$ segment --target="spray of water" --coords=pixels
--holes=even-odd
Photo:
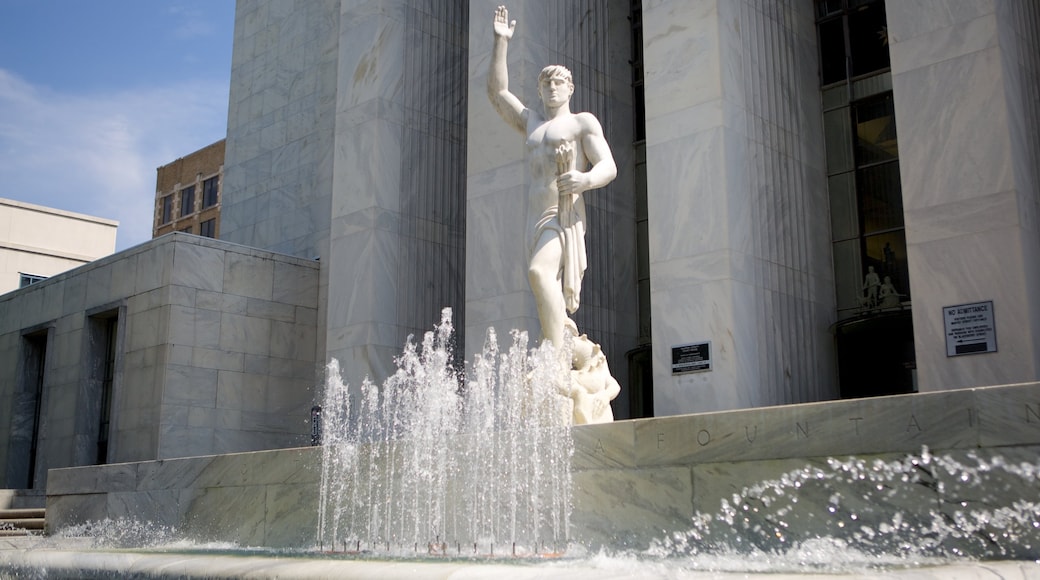
[[[571,504],[570,462],[574,445],[569,430],[572,407],[565,388],[569,365],[568,344],[558,352],[549,343],[529,350],[527,333],[514,331],[508,351],[500,352],[495,331],[489,330],[482,353],[475,358],[467,381],[453,371],[451,309],[443,310],[441,323],[425,335],[419,348],[410,338],[397,362],[399,370],[380,386],[365,380],[355,402],[341,378],[337,360],[328,365],[322,415],[322,479],[319,505],[318,544],[322,549],[449,554],[529,554],[561,551],[566,548]]]
[[[825,463],[789,471],[778,478],[756,483],[721,501],[720,510],[711,513],[697,512],[690,530],[657,540],[646,555],[720,567],[719,561],[740,561],[737,567],[748,571],[750,562],[757,561],[769,570],[860,568],[865,565],[889,566],[941,562],[966,558],[989,560],[1039,560],[1040,550],[1040,465],[1033,459],[1013,463],[998,454],[984,458],[975,451],[934,455],[926,448],[921,453],[890,461],[857,458],[827,459]]]

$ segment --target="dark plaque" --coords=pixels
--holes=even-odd
[[[676,346],[672,346],[672,373],[677,374],[693,372],[707,371],[711,371],[710,341],[706,342],[696,343]]]

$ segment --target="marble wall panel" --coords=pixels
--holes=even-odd
[[[268,518],[266,523],[264,545],[294,546],[313,545],[318,523],[318,511],[313,507],[318,505],[319,486],[315,483],[307,485],[296,484],[290,485],[270,485],[266,487],[266,510]]]
[[[159,526],[173,526],[180,521],[184,507],[180,502],[181,492],[177,490],[162,490],[150,492],[138,492],[134,491],[122,492],[111,490],[105,499],[105,509],[109,518],[147,522]]]
[[[907,250],[914,296],[913,316],[919,388],[923,391],[1014,383],[1033,380],[1038,370],[1037,352],[1029,346],[1036,339],[1035,308],[1028,297],[1032,295],[1030,282],[1019,268],[1008,266],[1023,264],[1027,259],[1023,251],[1023,232],[1018,229],[1004,229],[959,236],[931,242],[909,245]],[[943,307],[988,300],[993,300],[994,324],[997,341],[997,352],[963,356],[947,357]],[[991,260],[992,255],[1002,255],[1002,260]]]
[[[274,260],[230,252],[225,256],[223,274],[223,289],[224,293],[271,301],[273,295],[274,275]]]
[[[86,307],[86,286],[87,282],[85,277],[72,275],[61,281],[55,279],[54,283],[58,283],[63,289],[63,294],[61,300],[62,314],[69,314],[78,310]],[[35,314],[42,313],[40,309],[28,309],[24,312]],[[37,296],[42,299],[43,294],[30,294],[30,296]]]
[[[112,295],[120,298],[124,298],[133,294],[135,285],[137,261],[138,255],[135,253],[125,253],[117,260],[113,261],[108,269],[111,277],[110,288]]]
[[[45,523],[47,534],[58,530],[90,521],[103,521],[107,516],[107,494],[99,493],[97,494],[73,495],[67,495],[48,497],[47,502],[47,507],[50,511]]]
[[[103,304],[119,298],[111,294],[111,273],[108,268],[93,268],[85,272],[86,281],[86,293],[84,306],[88,304],[91,305]]]
[[[218,292],[222,291],[224,279],[224,252],[214,250],[205,246],[188,243],[181,243],[176,246],[173,262],[174,269],[171,273],[171,283],[195,289]]]
[[[614,546],[622,548],[644,548],[648,539],[687,529],[693,515],[694,484],[689,466],[634,470],[584,470],[574,474],[574,511],[572,515],[575,539],[594,548],[598,546]]]
[[[970,448],[978,445],[979,421],[972,391],[963,391],[877,398],[814,404],[793,405],[719,413],[700,414],[638,423],[635,428],[635,455],[640,466],[667,465],[718,461],[725,457],[739,457],[749,460],[852,454],[872,452],[914,452],[926,446],[932,448]]]
[[[271,321],[266,319],[227,313],[223,313],[221,317],[220,348],[224,350],[260,355],[266,355],[270,354],[271,326]]]
[[[648,117],[668,114],[719,99],[723,91],[721,72],[722,63],[719,58],[720,26],[717,2],[684,2],[673,1],[649,3],[643,6],[643,29],[644,79],[647,87],[646,102]],[[648,130],[647,143],[652,146],[655,139]]]
[[[1013,445],[1034,445],[1040,442],[1040,387],[1035,383],[1029,383],[1024,385],[1006,388],[982,388],[973,390],[976,402],[976,415],[979,426],[979,446],[990,447]]]
[[[135,283],[134,294],[141,294],[154,290],[170,282],[170,275],[173,258],[173,253],[169,244],[155,244],[149,246],[138,254],[137,267],[135,271]]]
[[[916,0],[912,2],[898,2],[886,7],[890,42],[895,43],[941,31],[975,21],[994,12],[997,2],[993,0]]]
[[[201,405],[214,406],[216,401],[217,382],[218,370],[210,369],[169,365],[166,370],[163,400],[164,404]]]
[[[831,278],[828,223],[817,210],[827,203],[822,157],[820,127],[817,71],[798,55],[814,54],[813,15],[807,6],[792,7],[773,2],[697,3],[660,2],[644,7],[644,47],[647,63],[647,172],[656,414],[667,414],[797,402],[833,397],[833,352],[825,330],[832,320],[833,290],[826,287]],[[701,375],[670,375],[670,347],[705,340],[713,340],[714,370]],[[695,41],[683,38],[703,29],[710,40],[693,60],[674,47]],[[681,85],[701,81],[700,94]]]
[[[992,108],[990,104],[1004,101],[999,49],[993,48],[954,59],[946,60],[932,66],[904,71],[893,70],[893,91],[900,138],[900,168],[904,208],[914,210],[1011,190],[1013,186],[1007,112],[1004,107]],[[971,91],[950,91],[951,87],[973,87]],[[899,45],[893,45],[893,55],[899,52]],[[990,111],[985,115],[977,115],[980,110]]]
[[[251,508],[257,505],[266,505],[266,492],[263,487],[253,486],[238,487],[198,488],[182,493],[181,501],[187,501],[187,510],[193,517],[185,519],[180,527],[180,531],[193,538],[198,538],[202,541],[214,541],[221,538],[233,538],[242,546],[264,546],[264,531],[263,512]]]

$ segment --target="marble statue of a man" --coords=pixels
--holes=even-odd
[[[508,89],[507,48],[517,22],[509,21],[507,8],[499,5],[494,16],[494,39],[488,81],[488,92],[492,105],[506,123],[526,137],[526,156],[531,176],[527,207],[528,279],[534,295],[543,337],[559,347],[568,331],[575,337],[573,366],[576,382],[587,381],[586,389],[600,394],[607,409],[579,411],[581,394],[571,393],[575,400],[575,423],[611,420],[609,403],[620,389],[606,368],[606,361],[599,347],[583,336],[579,337],[576,326],[569,317],[579,306],[582,279],[586,266],[584,192],[608,185],[617,176],[617,168],[599,122],[591,113],[571,113],[570,101],[574,88],[570,71],[563,66],[551,65],[544,68],[538,77],[538,93],[543,105],[540,110],[528,108]]]

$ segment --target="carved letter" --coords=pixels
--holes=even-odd
[[[863,420],[863,417],[854,417],[849,420],[854,422],[854,428],[855,434],[859,435],[859,428],[858,430],[859,422],[859,421]]]
[[[754,427],[754,435],[751,435],[748,429],[748,426],[745,426],[745,434],[746,438],[749,443],[753,443],[757,438],[757,434],[758,428],[756,424]]]
[[[806,438],[810,437],[809,436],[809,428],[808,423],[804,426],[800,423],[796,422],[796,437],[799,433]]]
[[[662,433],[658,433],[657,438],[657,448],[659,449],[663,448],[664,438],[664,434]]]
[[[1040,404],[1037,405],[1037,410],[1035,410],[1028,404],[1025,405],[1026,413],[1026,422],[1031,423],[1033,422],[1030,418],[1031,415],[1040,421]]]
[[[595,448],[595,452],[599,454],[601,454],[605,453],[605,452],[600,439],[597,439],[597,443]]]
[[[711,438],[710,433],[706,430],[703,429],[698,432],[697,436],[697,440],[700,445],[704,446],[711,442]]]
[[[910,432],[911,428],[916,428],[918,432],[921,432],[922,430],[916,419],[915,415],[911,414],[909,422],[906,429],[906,432]]]

